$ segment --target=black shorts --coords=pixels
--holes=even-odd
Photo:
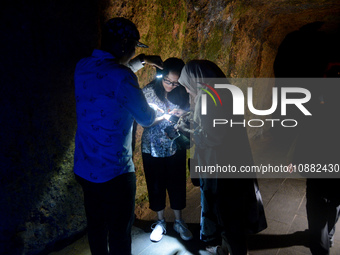
[[[154,211],[160,211],[164,209],[166,205],[166,191],[167,189],[170,201],[170,207],[174,210],[181,210],[185,208],[186,204],[186,150],[178,150],[173,156],[167,157],[152,157],[151,154],[146,153],[142,153],[143,163],[145,176],[148,190],[150,207]]]

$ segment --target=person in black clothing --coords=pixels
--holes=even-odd
[[[339,145],[340,141],[339,129],[340,125],[339,119],[335,115],[339,108],[338,95],[339,88],[334,84],[336,86],[328,87],[321,85],[316,88],[311,88],[316,95],[310,109],[314,117],[308,119],[303,123],[303,127],[297,141],[293,160],[294,164],[305,164],[309,165],[313,163],[322,165],[339,164],[340,149]],[[340,211],[340,194],[339,190],[340,184],[340,179],[331,179],[307,178],[307,184],[306,195],[307,203],[306,207],[307,211],[308,226],[310,235],[310,249],[313,255],[328,255],[333,244],[335,226],[338,220]],[[324,77],[334,78],[340,76],[340,63],[331,63],[328,67]]]

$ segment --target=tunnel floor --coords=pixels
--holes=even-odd
[[[259,178],[258,180],[267,218],[268,228],[258,234],[249,236],[248,247],[250,255],[296,255],[311,254],[308,245],[307,217],[306,216],[306,183],[305,179],[263,179]],[[205,244],[199,241],[200,201],[200,188],[189,185],[187,193],[187,207],[183,211],[183,217],[186,222],[193,233],[194,239],[190,241],[182,241],[178,234],[172,228],[174,217],[168,204],[165,212],[165,216],[168,223],[167,227],[168,231],[161,241],[157,243],[151,242],[149,238],[151,232],[150,227],[156,218],[155,213],[148,209],[144,214],[143,219],[136,219],[132,232],[132,255],[184,255],[195,254],[206,255],[210,254],[205,249]],[[253,153],[255,162],[269,162],[273,163],[281,161],[283,157],[287,154],[287,150],[267,146],[270,141],[259,146],[252,144]],[[49,255],[91,255],[89,248],[86,235],[75,242],[61,250],[50,253]],[[335,240],[334,245],[331,249],[331,255],[340,255],[340,224],[338,223],[334,238]]]

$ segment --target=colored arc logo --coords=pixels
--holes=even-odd
[[[202,85],[208,88],[212,91],[214,92],[214,93],[217,97],[222,107],[222,102],[220,97],[216,90],[211,86],[205,83],[200,82],[198,82]],[[212,93],[207,90],[208,89],[200,88],[202,90],[206,92],[213,100],[215,104],[216,107],[217,105],[216,101]]]

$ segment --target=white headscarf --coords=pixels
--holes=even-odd
[[[226,76],[218,66],[212,62],[208,60],[192,60],[187,63],[183,68],[179,79],[179,83],[194,94],[196,95],[195,98],[190,97],[190,101],[191,107],[194,111],[194,121],[200,125],[200,120],[201,104],[199,103],[203,90],[198,88],[202,88],[201,83],[205,83],[205,78],[225,78]]]

